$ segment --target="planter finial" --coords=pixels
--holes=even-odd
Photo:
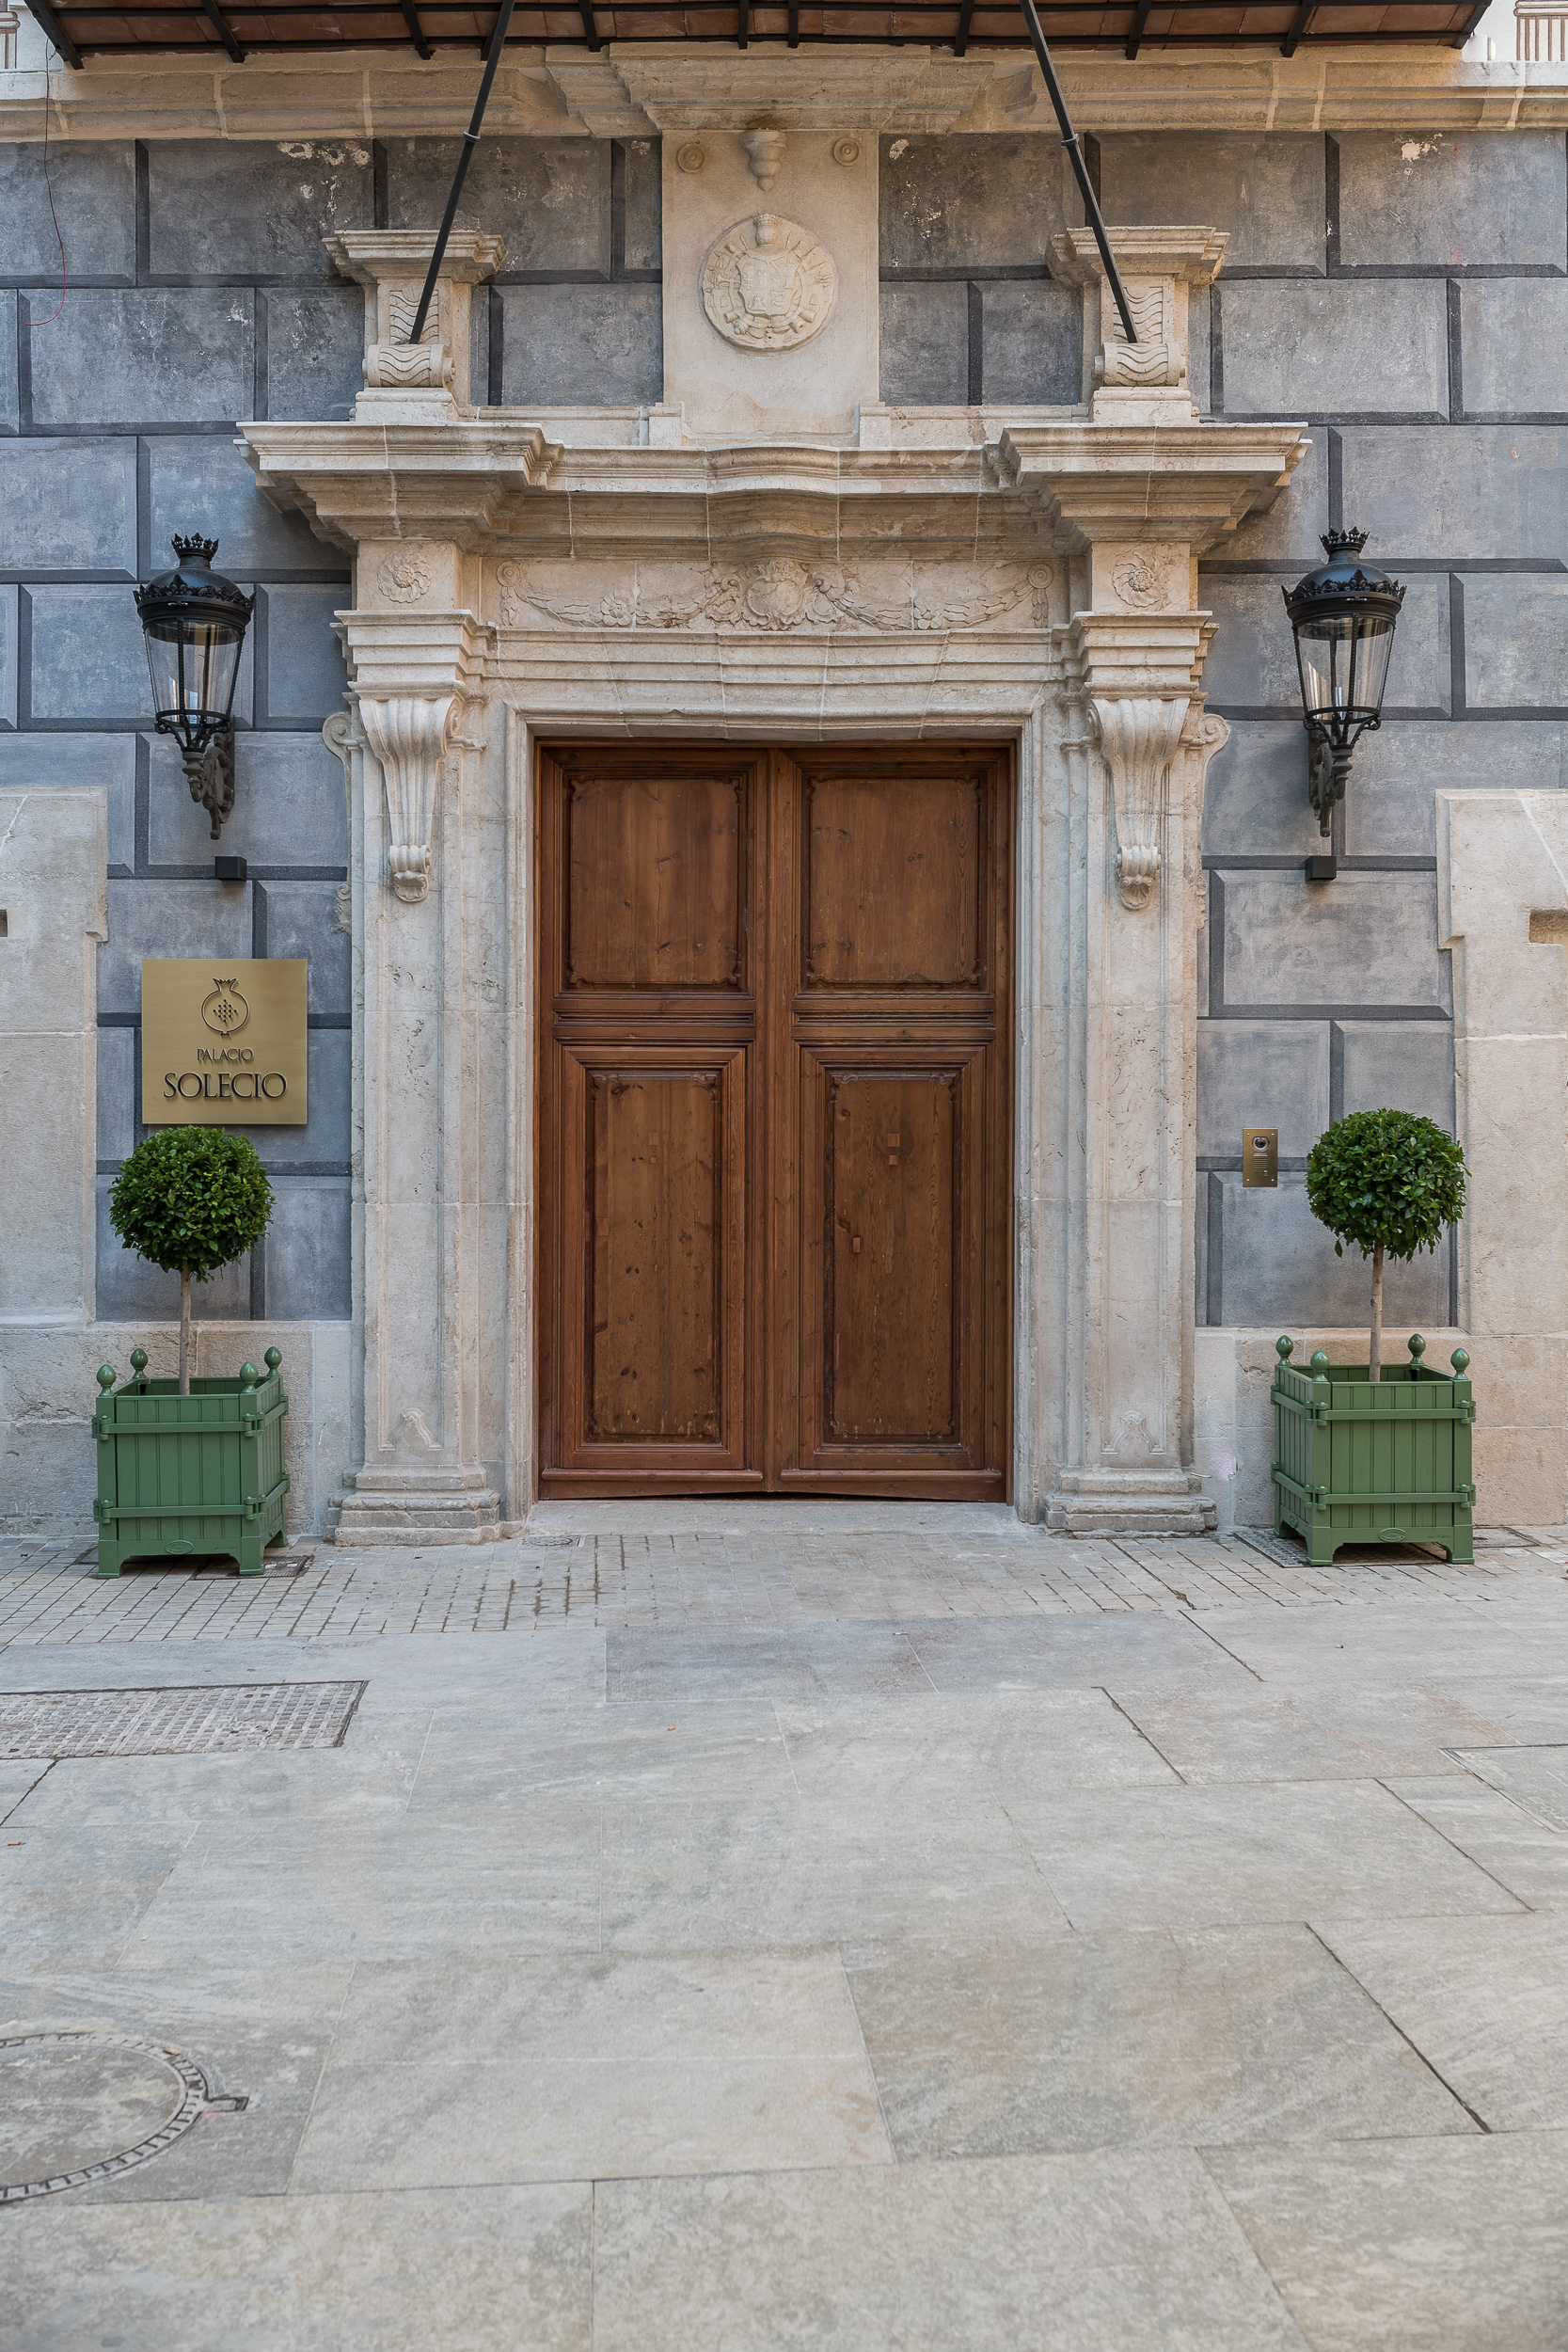
[[[257,1387],[260,1376],[256,1366],[248,1360],[242,1364],[239,1374],[243,1391],[252,1391]]]
[[[1329,1369],[1329,1359],[1325,1350],[1316,1350],[1310,1359],[1309,1368],[1315,1378],[1325,1378]]]
[[[1424,1336],[1418,1332],[1412,1335],[1408,1343],[1409,1351],[1415,1364],[1418,1366],[1425,1351],[1427,1343]]]
[[[1293,1342],[1290,1337],[1282,1335],[1275,1343],[1276,1353],[1282,1364],[1287,1363],[1293,1351]]]
[[[132,1351],[130,1361],[134,1375],[139,1379],[145,1373],[148,1361],[148,1354],[146,1350],[138,1346]]]
[[[1454,1350],[1449,1359],[1457,1376],[1464,1377],[1471,1360],[1468,1351],[1462,1347]]]
[[[118,1376],[113,1367],[106,1363],[99,1368],[96,1376],[97,1384],[105,1394],[115,1386]]]
[[[264,1360],[270,1374],[276,1374],[282,1361],[281,1353],[275,1345],[265,1350]]]

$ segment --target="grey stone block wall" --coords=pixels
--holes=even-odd
[[[175,1311],[178,1285],[123,1251],[106,1222],[113,1172],[140,1136],[139,961],[167,953],[308,958],[311,1119],[306,1128],[252,1131],[279,1197],[271,1231],[252,1260],[197,1290],[197,1313],[271,1319],[350,1314],[350,943],[339,921],[338,887],[347,880],[348,826],[341,769],[319,739],[345,684],[331,620],[351,596],[342,556],[261,500],[233,437],[239,420],[347,418],[361,382],[363,294],[336,278],[321,241],[353,226],[432,227],[439,220],[457,151],[456,141],[147,141],[55,147],[49,173],[71,283],[64,304],[40,146],[10,148],[0,165],[0,785],[103,784],[108,793],[110,936],[99,958],[100,1315],[133,1321]],[[475,304],[475,387],[493,403],[656,403],[662,393],[660,152],[657,142],[497,137],[480,145],[459,218],[507,239],[507,271]],[[219,538],[218,566],[257,594],[237,693],[237,803],[220,847],[249,861],[246,885],[218,884],[207,816],[191,803],[175,747],[148,725],[149,686],[131,585],[169,565],[171,533],[196,530]]]

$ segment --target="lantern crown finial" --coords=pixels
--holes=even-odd
[[[1358,556],[1366,544],[1369,535],[1366,532],[1355,529],[1331,529],[1321,535],[1321,542],[1326,556],[1332,560],[1336,555],[1345,551]]]
[[[209,563],[215,553],[219,543],[217,539],[208,539],[198,534],[189,536],[174,534],[171,544],[178,559],[182,562],[194,557]]]

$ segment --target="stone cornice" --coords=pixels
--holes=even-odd
[[[1160,540],[1201,550],[1278,493],[1307,445],[1299,424],[1197,424],[1180,428],[1016,422],[988,444],[883,450],[784,443],[704,447],[562,446],[533,421],[500,422],[492,415],[448,425],[249,423],[242,440],[264,494],[281,510],[300,509],[330,542],[351,549],[367,540],[451,541],[472,554],[692,556],[721,538],[732,545],[885,547],[917,531],[931,552],[973,547],[977,530],[1051,549],[1114,540]]]
[[[1054,135],[1054,120],[1027,52],[993,50],[963,59],[918,48],[790,51],[770,41],[740,53],[693,45],[679,60],[702,86],[689,101],[676,98],[668,44],[611,44],[595,58],[577,50],[509,47],[492,93],[485,124],[491,134],[607,135],[655,130],[654,116],[698,106],[707,128],[740,127],[756,109],[748,74],[769,77],[768,111],[828,127],[1035,131]],[[1284,60],[1274,46],[1262,45],[1177,56],[1148,50],[1131,65],[1116,53],[1065,53],[1056,62],[1078,128],[1099,134],[1143,129],[1273,130],[1560,128],[1568,124],[1568,66],[1470,61],[1441,46],[1313,48]],[[0,136],[23,142],[41,139],[46,91],[52,139],[213,138],[370,141],[372,137],[456,135],[471,115],[475,73],[472,54],[445,50],[428,63],[387,50],[343,51],[200,63],[178,56],[88,56],[82,71],[0,72]],[[857,111],[826,121],[827,112],[851,103]]]

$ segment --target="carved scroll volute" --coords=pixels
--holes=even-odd
[[[389,884],[400,900],[415,904],[427,897],[431,874],[433,830],[440,764],[457,722],[459,705],[456,696],[435,700],[403,698],[382,701],[360,698],[359,716],[369,744],[381,768],[385,787],[388,832],[388,866]]]
[[[1121,903],[1133,912],[1148,906],[1161,869],[1159,835],[1170,764],[1180,745],[1190,701],[1132,697],[1090,701],[1089,709],[1113,787],[1117,841],[1116,870]]]

